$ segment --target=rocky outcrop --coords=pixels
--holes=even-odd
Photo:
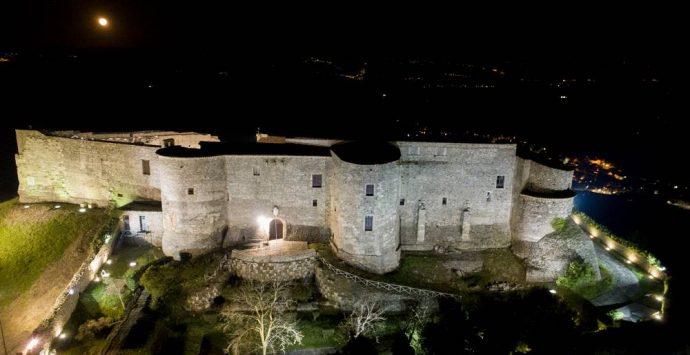
[[[519,257],[524,260],[526,267],[526,282],[553,282],[565,273],[569,264],[574,261],[582,261],[591,266],[595,272],[596,278],[600,278],[598,261],[592,241],[572,220],[568,219],[564,228],[547,235],[538,242],[514,241],[511,250]]]

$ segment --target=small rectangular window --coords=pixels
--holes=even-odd
[[[257,167],[253,167],[253,175],[256,176],[260,176],[260,172],[258,168]]]
[[[399,201],[400,206],[406,205],[405,204],[405,199],[400,199],[400,203]]]
[[[372,184],[367,184],[365,188],[365,192],[366,196],[374,196],[374,185]]]
[[[142,160],[142,171],[143,175],[150,175],[150,161],[148,160]]]
[[[316,199],[315,198],[312,202],[313,207],[317,207],[318,203]]]
[[[365,231],[372,231],[373,229],[373,216],[365,216]]]
[[[194,195],[194,188],[188,188],[187,190],[187,194],[190,195]]]
[[[496,188],[504,188],[504,184],[505,178],[504,176],[497,176],[496,183]]]
[[[447,199],[448,198],[444,197],[442,199],[442,205],[447,205]]]
[[[322,175],[320,174],[313,174],[312,177],[312,187],[315,188],[321,188],[322,186]]]

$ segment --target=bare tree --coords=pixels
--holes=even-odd
[[[383,306],[380,300],[372,296],[368,296],[360,299],[355,302],[352,312],[345,321],[344,327],[351,332],[353,338],[356,338],[363,334],[366,335],[374,333],[376,323],[383,321],[387,318],[383,317],[387,310],[387,308]]]
[[[289,283],[283,282],[264,283],[251,281],[243,284],[239,290],[239,295],[233,304],[224,308],[221,312],[222,326],[223,331],[229,335],[231,339],[226,351],[235,354],[242,354],[256,351],[265,355],[269,352],[274,353],[277,349],[284,352],[287,346],[300,343],[303,337],[302,333],[298,329],[296,321],[290,319],[287,311],[292,303],[286,296]]]

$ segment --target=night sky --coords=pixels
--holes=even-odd
[[[397,6],[393,7],[349,4],[302,7],[154,1],[37,1],[5,1],[0,9],[0,55],[15,55],[10,63],[0,63],[0,108],[3,119],[3,150],[11,154],[13,143],[11,128],[23,127],[89,130],[188,129],[213,132],[225,138],[248,138],[259,128],[268,133],[393,139],[424,126],[439,131],[480,131],[520,135],[566,151],[605,153],[622,160],[654,162],[653,166],[671,166],[678,150],[686,151],[682,127],[687,111],[679,104],[681,77],[685,65],[680,57],[682,38],[678,11],[649,6],[605,8],[586,5],[543,8]],[[434,64],[420,69],[423,76],[432,81],[463,64],[506,70],[505,79],[492,80],[496,89],[426,89],[406,83],[412,61],[429,61]],[[366,65],[367,77],[363,82],[349,82],[337,76],[339,72],[355,70]],[[578,86],[558,89],[548,85],[564,78],[580,78]],[[484,82],[488,75],[472,71],[468,83]],[[109,19],[109,28],[100,28],[96,22],[100,15]],[[329,61],[332,65],[308,63],[310,58]],[[594,77],[597,85],[581,85],[583,79]],[[568,102],[559,102],[560,95],[568,95]],[[540,80],[540,85],[531,85],[530,79]],[[10,154],[2,154],[5,161],[13,159]]]
[[[263,132],[289,135],[352,138],[398,139],[421,130],[458,133],[475,132],[516,135],[563,153],[605,157],[632,173],[690,185],[684,164],[690,151],[686,126],[689,114],[685,97],[688,60],[682,53],[687,50],[687,12],[654,4],[594,5],[574,1],[557,7],[467,7],[400,6],[342,3],[277,7],[271,4],[237,5],[235,0],[221,4],[196,1],[141,1],[13,0],[0,2],[0,200],[17,193],[14,128],[114,131],[154,129],[191,130],[214,133],[225,139],[250,139],[259,127]],[[366,78],[360,82],[343,78],[366,67]],[[108,18],[110,26],[104,29],[97,25],[99,15]]]

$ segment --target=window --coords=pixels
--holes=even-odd
[[[165,138],[162,142],[163,147],[169,147],[174,146],[174,139],[170,138],[166,139]]]
[[[190,195],[194,195],[194,188],[188,188],[187,190],[187,194]]]
[[[504,188],[504,184],[505,178],[504,176],[497,176],[496,181],[496,188]]]
[[[400,199],[400,203],[399,201],[400,206],[406,205],[405,204],[405,199]]]
[[[448,198],[444,197],[442,199],[442,205],[447,205],[447,199]]]
[[[139,216],[140,228],[140,232],[147,232],[148,230],[148,225],[146,221],[146,216],[141,215]]]
[[[318,202],[315,198],[312,202],[313,207],[317,207],[318,203]]]
[[[373,229],[373,216],[365,216],[365,231],[372,231]]]
[[[322,175],[320,174],[313,174],[312,177],[312,187],[315,188],[321,188],[322,186]]]
[[[256,176],[260,176],[260,173],[258,168],[257,167],[253,167],[253,175]]]
[[[367,184],[365,188],[365,195],[368,196],[374,196],[374,185],[372,184]]]
[[[142,171],[143,175],[150,175],[150,161],[148,160],[142,160]]]

